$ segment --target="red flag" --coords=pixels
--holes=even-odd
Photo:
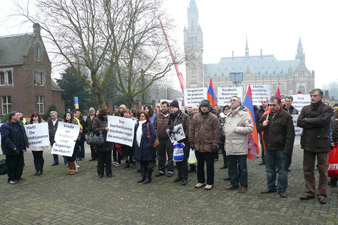
[[[207,98],[210,103],[214,106],[217,104],[216,96],[214,90],[212,82],[212,80],[210,77],[210,83],[209,88],[207,94]]]
[[[256,159],[259,154],[259,146],[257,129],[255,123],[256,125],[254,114],[255,116],[253,106],[251,89],[250,85],[249,85],[246,96],[245,97],[243,105],[244,106],[248,108],[248,111],[252,120],[254,128],[254,131],[248,135],[248,153],[247,158],[251,159],[252,160],[256,160]]]

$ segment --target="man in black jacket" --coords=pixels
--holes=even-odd
[[[62,120],[58,119],[58,115],[56,111],[51,111],[50,113],[50,117],[51,117],[48,121],[48,125],[49,133],[50,145],[52,149],[54,142],[55,144],[55,140],[54,140],[56,132],[58,125],[59,121],[60,123],[61,121]],[[53,154],[53,161],[54,161],[52,165],[53,166],[59,165],[59,161],[58,156],[57,154]],[[67,164],[67,157],[63,156],[64,160],[64,164]]]
[[[269,102],[267,98],[263,98],[262,100],[261,98],[261,104],[262,104],[260,108],[257,112],[255,121],[258,122],[264,113],[268,108],[268,104]],[[263,143],[263,139],[261,134],[259,131],[259,135],[261,147],[261,153],[262,161],[258,164],[261,165],[265,165],[265,159],[264,155],[265,151]],[[256,125],[257,127],[257,124]]]
[[[303,165],[304,176],[306,184],[306,194],[300,197],[301,200],[307,200],[315,197],[315,175],[314,177],[315,161],[317,157],[317,165],[319,173],[318,199],[321,204],[326,204],[327,200],[328,170],[328,157],[330,149],[329,130],[330,122],[333,111],[331,107],[322,102],[323,96],[323,91],[319,89],[315,89],[310,92],[311,100],[311,105],[303,107],[297,121],[297,126],[304,128],[301,137],[301,146],[304,150]]]
[[[24,127],[20,124],[20,112],[11,112],[9,115],[9,120],[4,123],[1,127],[2,149],[3,152],[6,156],[6,162],[8,170],[8,183],[15,184],[21,180],[22,172],[23,174],[24,160],[23,151],[25,151],[28,146],[28,141]]]

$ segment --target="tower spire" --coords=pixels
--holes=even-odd
[[[301,38],[299,35],[299,40],[297,50],[296,59],[299,59],[302,64],[305,65],[305,56],[304,51],[302,45]]]
[[[249,53],[248,42],[247,35],[246,37],[246,42],[245,55],[247,57],[249,57]]]

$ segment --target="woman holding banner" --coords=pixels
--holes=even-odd
[[[126,161],[125,168],[129,168],[131,163],[131,166],[134,170],[136,167],[135,162],[133,158],[134,152],[134,146],[131,147],[127,145],[121,145],[122,149],[122,153],[125,158]],[[132,113],[130,109],[126,109],[123,115],[124,118],[130,118],[131,120]]]
[[[44,146],[40,147],[33,147],[29,148],[32,152],[34,160],[34,164],[36,172],[35,172],[34,176],[40,176],[43,172],[44,159],[43,156],[43,150],[47,150],[49,146]],[[41,123],[42,121],[41,115],[39,113],[35,113],[31,115],[30,124],[34,124]]]
[[[77,174],[77,170],[75,162],[76,160],[76,155],[78,154],[79,144],[80,143],[76,142],[73,153],[71,157],[67,157],[68,166],[69,170],[66,173],[66,175],[72,175]],[[69,112],[67,112],[64,116],[64,121],[62,121],[66,123],[70,123],[74,124],[79,125],[78,123],[73,116],[73,114]],[[82,131],[82,126],[80,126],[80,131],[79,135],[81,135]]]
[[[109,130],[107,120],[107,118],[109,114],[109,109],[107,108],[102,108],[104,109],[100,109],[98,116],[94,118],[93,122],[92,123],[92,131],[96,134],[102,133],[104,137],[105,143],[101,146],[96,146],[98,163],[97,170],[99,179],[100,177],[101,179],[104,175],[104,167],[106,167],[106,173],[107,177],[111,178],[113,177],[112,172],[112,159],[111,155],[113,148],[113,143],[109,142],[106,141],[107,137],[107,131]]]
[[[155,141],[156,133],[153,124],[150,122],[148,114],[144,111],[140,111],[138,115],[138,122],[135,127],[135,136],[134,134],[135,139],[134,143],[135,151],[135,157],[136,161],[140,162],[141,168],[142,178],[137,182],[140,183],[146,184],[151,182],[151,176],[154,168],[156,164],[156,150],[152,147]]]

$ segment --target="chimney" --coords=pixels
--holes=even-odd
[[[232,57],[234,60],[234,51],[232,51]]]
[[[264,50],[260,49],[260,55],[261,59],[263,56],[263,52],[262,51]]]
[[[39,23],[34,23],[33,26],[33,31],[35,36],[40,36],[40,27]]]

